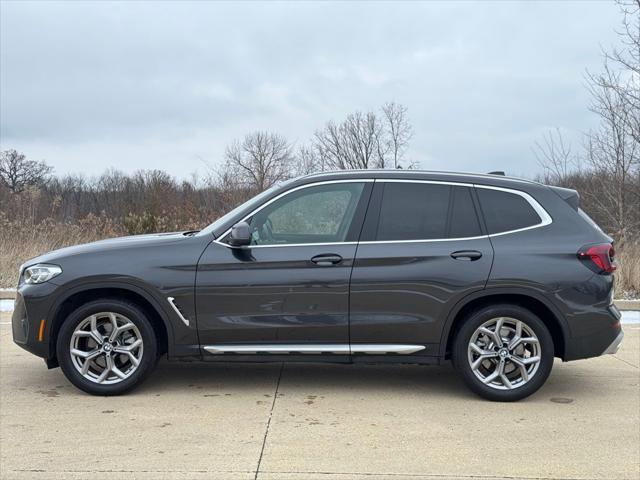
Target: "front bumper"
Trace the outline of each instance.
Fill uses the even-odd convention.
[[[622,343],[624,336],[624,332],[621,330],[618,335],[615,339],[607,348],[603,353],[603,355],[608,354],[614,354],[618,351],[620,346]]]
[[[46,282],[38,285],[20,285],[17,291],[12,318],[12,329],[13,339],[16,344],[33,354],[43,358],[48,359],[54,357],[50,339],[50,334],[53,320],[51,316],[54,295],[57,285]]]

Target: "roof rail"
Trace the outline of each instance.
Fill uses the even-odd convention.
[[[490,175],[494,175],[505,176],[505,172],[503,171],[492,171],[487,173]]]

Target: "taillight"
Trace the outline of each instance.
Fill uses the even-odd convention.
[[[587,245],[582,247],[578,252],[578,258],[584,261],[586,265],[597,273],[608,274],[612,273],[616,270],[617,266],[615,262],[615,252],[613,246],[607,242],[603,244]]]

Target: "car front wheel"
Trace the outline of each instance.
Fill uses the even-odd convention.
[[[155,333],[151,324],[142,310],[135,304],[119,300],[105,299],[90,302],[78,308],[63,323],[57,339],[57,354],[60,365],[66,377],[77,387],[86,392],[97,395],[117,395],[127,392],[142,382],[153,369],[157,359],[157,346]]]
[[[554,355],[552,338],[546,326],[538,317],[528,310],[516,305],[497,305],[483,308],[471,314],[463,324],[455,339],[453,355],[454,364],[461,374],[465,382],[474,392],[487,399],[498,401],[516,401],[531,395],[543,385],[551,371]]]

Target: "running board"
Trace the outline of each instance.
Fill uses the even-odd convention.
[[[324,353],[349,355],[354,353],[373,354],[371,355],[392,353],[399,354],[411,354],[425,349],[425,345],[405,344],[354,344],[350,346],[347,344],[311,344],[299,345],[285,344],[281,345],[277,344],[262,344],[258,345],[209,345],[203,347],[208,353],[215,354],[233,353],[240,354],[256,354],[260,353],[277,354],[326,354]]]

